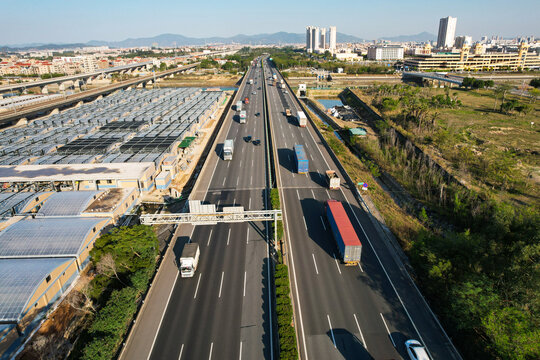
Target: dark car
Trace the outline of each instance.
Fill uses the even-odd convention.
[[[254,116],[259,116],[260,114],[260,112],[258,112],[254,114],[256,115]]]
[[[250,141],[251,143],[252,137],[253,136],[247,136],[243,138],[245,139],[244,140],[249,143]]]
[[[258,139],[257,139],[253,141],[253,144],[257,146],[260,145],[261,141]]]

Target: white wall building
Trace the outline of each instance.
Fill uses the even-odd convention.
[[[399,60],[403,59],[404,55],[404,47],[397,45],[377,45],[373,46],[369,46],[367,56],[369,60]]]
[[[326,35],[327,33],[326,28],[320,28],[320,41],[319,46],[322,50],[326,49]]]
[[[329,29],[329,47],[330,51],[335,51],[337,43],[337,33],[336,26],[330,26]]]
[[[437,43],[437,48],[452,48],[454,45],[455,35],[457,22],[457,18],[449,16],[448,17],[440,19],[439,29]]]
[[[454,47],[459,49],[463,48],[464,45],[471,46],[472,46],[472,37],[470,36],[458,36],[455,38]]]

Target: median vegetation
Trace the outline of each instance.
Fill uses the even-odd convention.
[[[92,258],[91,271],[95,275],[88,285],[79,290],[77,300],[72,302],[75,308],[85,312],[87,316],[86,327],[78,339],[69,357],[71,359],[100,360],[114,359],[132,322],[142,296],[147,290],[149,282],[155,271],[158,254],[158,240],[152,228],[144,225],[138,225],[131,227],[123,227],[115,229],[110,233],[102,235],[96,242],[90,253]]]
[[[278,326],[279,344],[279,358],[286,360],[298,359],[298,355],[295,330],[293,326],[293,313],[290,292],[288,272],[287,266],[283,264],[277,264],[275,270],[276,305],[276,310]]]

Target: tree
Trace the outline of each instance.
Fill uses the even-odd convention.
[[[534,78],[536,79],[532,79],[529,84],[531,84],[529,85],[535,88],[540,88],[540,78]]]
[[[505,101],[506,94],[514,87],[510,85],[505,83],[497,86],[497,90],[499,94],[502,94],[501,111],[502,113],[502,107]]]

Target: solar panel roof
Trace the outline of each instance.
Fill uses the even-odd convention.
[[[4,259],[0,260],[0,321],[9,322],[18,322],[29,301],[33,295],[37,288],[50,273],[60,266],[72,260],[54,258],[50,259]]]
[[[101,195],[104,191],[65,191],[63,192],[56,192],[51,195],[43,205],[38,213],[45,216],[73,216],[80,215],[92,201]]]
[[[0,233],[0,258],[33,257],[78,256],[88,236],[94,233],[94,228],[96,235],[101,229],[100,223],[105,220],[104,218],[68,217],[62,218],[45,218],[27,219],[16,223],[8,227]]]

